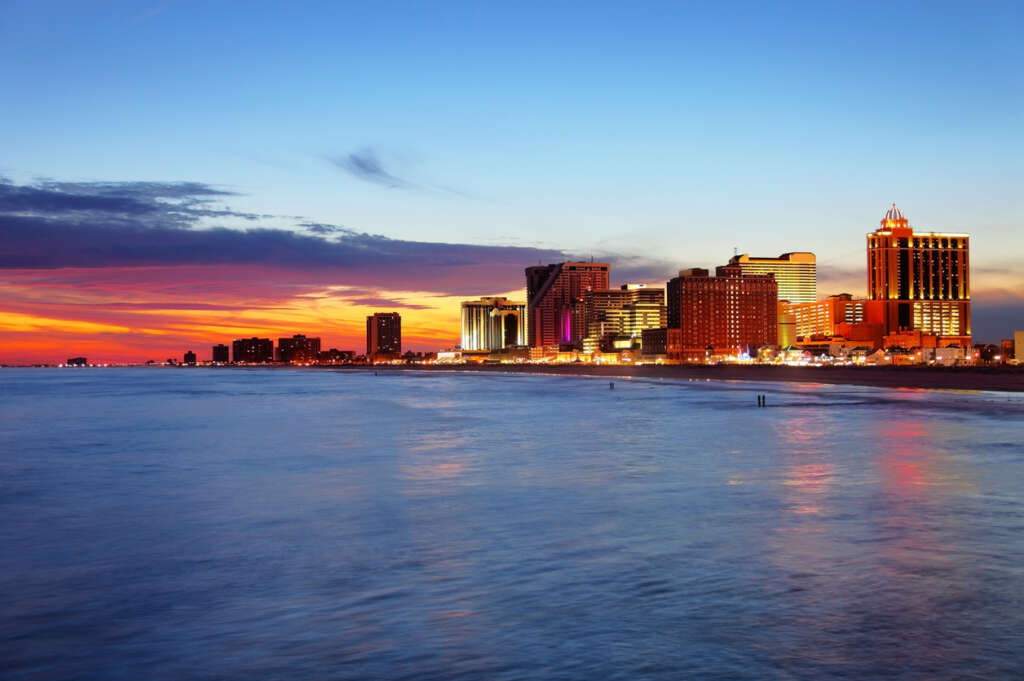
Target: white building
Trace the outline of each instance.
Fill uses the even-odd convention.
[[[511,301],[503,297],[484,297],[474,301],[463,301],[462,306],[462,319],[461,350],[466,351],[488,351],[499,350],[512,346],[526,345],[526,303]]]

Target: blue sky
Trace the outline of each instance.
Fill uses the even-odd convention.
[[[894,200],[917,227],[971,232],[975,289],[1020,293],[1024,109],[1024,10],[1019,3],[364,3],[194,2],[57,2],[0,0],[0,131],[0,174],[12,181],[200,181],[235,193],[223,205],[234,210],[320,221],[397,239],[548,248],[581,255],[625,254],[682,267],[720,264],[735,248],[760,255],[807,249],[818,253],[823,287],[863,288],[864,237]],[[380,174],[351,172],[353,159],[371,162]]]

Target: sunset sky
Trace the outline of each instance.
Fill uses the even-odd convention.
[[[401,312],[405,349],[432,350],[458,343],[459,300],[496,293],[524,298],[524,266],[590,256],[612,262],[612,282],[663,283],[681,268],[722,264],[737,250],[760,256],[805,249],[818,254],[819,294],[865,292],[865,236],[894,201],[917,229],[970,233],[974,339],[993,343],[1024,327],[1024,11],[1020,3],[470,3],[82,2],[0,1],[0,363],[57,362],[81,354],[96,362],[178,358],[189,348],[207,360],[212,344],[243,336],[320,335],[325,347],[363,350],[366,314],[377,310]]]

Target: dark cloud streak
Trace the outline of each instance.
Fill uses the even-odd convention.
[[[376,290],[417,290],[449,295],[485,295],[522,288],[524,266],[567,260],[565,253],[552,249],[512,246],[492,246],[403,240],[359,232],[342,226],[316,222],[294,222],[295,230],[260,226],[263,216],[220,208],[214,203],[231,193],[200,183],[77,183],[44,181],[31,185],[0,184],[0,269],[46,269],[160,266],[256,266],[322,273],[324,284],[358,285]],[[679,268],[673,264],[636,258],[606,257],[613,265],[613,282],[632,281],[658,282],[670,276]],[[218,218],[240,218],[255,224],[249,229],[232,229],[215,225]],[[362,295],[369,302],[377,296]]]
[[[407,189],[416,188],[415,184],[397,176],[386,170],[376,151],[370,148],[364,149],[338,156],[327,156],[328,160],[338,168],[361,180],[390,188]]]

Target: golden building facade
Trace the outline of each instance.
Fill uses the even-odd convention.
[[[809,252],[792,252],[783,254],[776,258],[768,257],[753,257],[748,254],[734,256],[730,261],[730,265],[738,266],[744,275],[773,274],[778,287],[778,298],[793,303],[811,303],[816,301],[816,255]]]
[[[902,331],[920,331],[943,337],[943,344],[954,342],[965,347],[970,345],[971,328],[970,322],[969,239],[968,234],[924,232],[914,230],[894,203],[884,215],[877,230],[867,236],[868,296],[871,301],[884,301],[884,322],[887,334]]]

